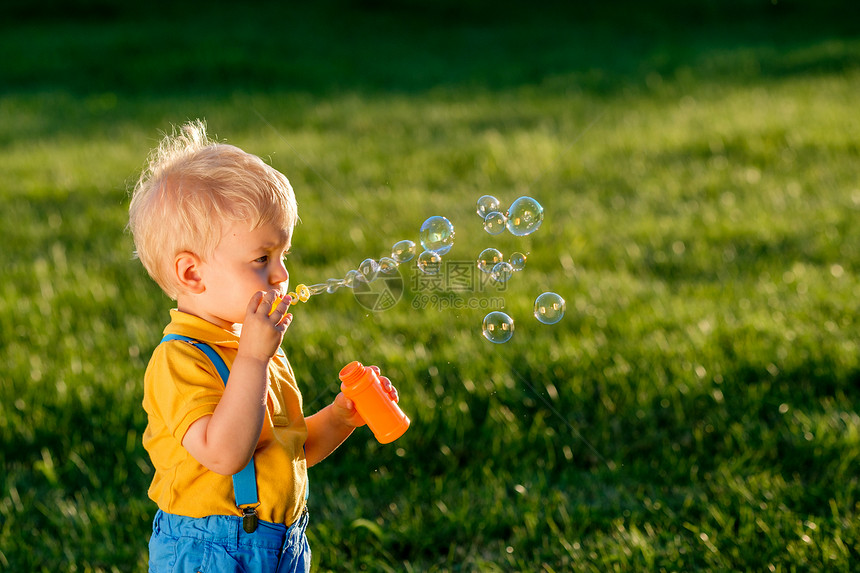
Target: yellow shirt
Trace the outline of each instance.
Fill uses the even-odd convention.
[[[224,391],[224,384],[214,365],[202,351],[183,341],[170,341],[157,345],[145,373],[143,406],[148,416],[148,425],[142,438],[156,471],[148,493],[164,512],[193,517],[204,517],[210,515],[243,515],[235,505],[232,478],[212,472],[195,460],[180,443],[192,422],[213,413]],[[307,489],[307,467],[304,451],[307,429],[302,410],[302,397],[285,354],[280,348],[268,367],[269,383],[266,414],[254,457],[259,502],[257,513],[261,520],[290,525],[300,517]],[[191,314],[171,310],[171,322],[163,332],[187,336],[211,345],[231,368],[238,350],[239,337]]]

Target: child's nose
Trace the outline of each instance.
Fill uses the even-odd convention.
[[[279,261],[271,272],[270,278],[271,284],[279,284],[286,281],[289,277],[289,274],[287,270],[283,261]]]

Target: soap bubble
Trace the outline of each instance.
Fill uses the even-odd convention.
[[[526,257],[523,253],[517,252],[513,252],[510,257],[509,262],[514,272],[519,271],[524,269],[526,261]]]
[[[394,258],[388,257],[382,257],[378,262],[379,271],[380,273],[388,275],[396,273],[397,271],[398,264]]]
[[[487,248],[480,253],[477,260],[477,265],[480,270],[485,273],[491,273],[495,265],[503,260],[502,254],[498,249],[492,248]]]
[[[403,279],[399,272],[397,263],[391,257],[383,257],[378,260],[379,272],[375,279],[372,283],[365,280],[357,280],[353,292],[356,301],[365,308],[372,311],[384,311],[393,307],[401,299],[404,288]]]
[[[485,231],[492,235],[497,235],[501,233],[505,230],[506,222],[505,215],[498,211],[494,211],[487,214],[483,224]]]
[[[514,271],[510,263],[503,261],[496,264],[493,268],[491,274],[492,279],[500,283],[505,283],[510,278]]]
[[[454,228],[450,221],[446,218],[441,216],[432,216],[423,223],[420,229],[419,235],[421,244],[426,251],[434,251],[440,256],[445,254],[450,250],[453,245],[454,239]]]
[[[377,261],[371,258],[367,258],[359,264],[358,271],[368,282],[373,282],[376,278],[379,271],[379,265]]]
[[[415,248],[415,243],[410,240],[401,240],[393,245],[392,249],[391,258],[395,260],[398,264],[410,261],[414,258],[416,249]]]
[[[320,283],[318,284],[311,285],[307,287],[311,295],[315,295],[327,291],[327,283]]]
[[[537,297],[534,304],[534,314],[538,321],[544,324],[554,324],[560,321],[564,315],[566,306],[565,300],[559,295],[553,292],[545,292]]]
[[[506,225],[509,231],[516,236],[524,236],[532,233],[539,228],[543,220],[543,208],[536,200],[530,197],[524,196],[514,201],[511,205],[508,211]]]
[[[337,291],[339,287],[344,286],[344,280],[340,279],[331,278],[326,281],[326,289],[329,294],[333,293]]]
[[[498,199],[490,195],[484,195],[477,200],[477,213],[483,220],[490,212],[499,212],[501,204]]]
[[[441,269],[441,256],[436,251],[428,250],[423,252],[418,256],[417,265],[420,270],[425,274],[431,275],[435,275],[439,273]]]
[[[507,342],[512,337],[514,329],[514,322],[512,318],[503,312],[499,311],[493,311],[486,315],[482,323],[482,332],[484,337],[488,340],[494,343],[499,344]]]
[[[354,288],[356,282],[367,282],[364,276],[357,270],[355,269],[347,271],[343,280],[343,286],[350,288]]]

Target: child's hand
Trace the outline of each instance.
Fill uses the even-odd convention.
[[[292,314],[287,312],[291,300],[289,296],[285,296],[273,309],[273,304],[280,294],[273,290],[265,292],[259,291],[251,299],[247,308],[242,328],[238,352],[241,355],[267,361],[276,353],[282,342],[284,334],[293,319]]]
[[[367,424],[360,415],[355,407],[354,402],[350,399],[342,392],[339,392],[332,403],[332,411],[337,421],[351,428],[359,427]]]
[[[332,404],[334,412],[338,420],[350,427],[358,427],[362,426],[366,423],[356,409],[353,401],[341,392],[336,397]],[[388,378],[380,375],[379,367],[374,366],[370,366],[377,374],[383,388],[394,402],[399,402],[399,396],[397,391]]]

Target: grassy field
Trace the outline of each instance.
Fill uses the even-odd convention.
[[[539,3],[341,1],[302,6],[267,2],[253,9],[233,3],[136,5],[91,0],[71,4],[6,2],[0,15],[0,202],[0,365],[0,570],[42,572],[145,571],[153,505],[145,495],[153,471],[140,441],[146,422],[141,406],[143,370],[172,307],[134,259],[126,225],[129,188],[161,133],[188,119],[205,118],[216,136],[263,157],[292,180],[302,214],[289,264],[294,285],[340,277],[366,257],[383,257],[399,239],[415,239],[425,217],[444,214],[457,229],[445,277],[489,246],[528,253],[527,267],[501,289],[469,274],[468,288],[431,286],[412,264],[399,267],[406,287],[397,306],[371,313],[347,291],[321,295],[298,307],[284,343],[312,412],[334,398],[337,371],[352,358],[379,365],[398,387],[413,427],[395,444],[380,446],[365,428],[311,473],[311,540],[316,571],[850,571],[860,558],[860,269],[860,12],[839,2],[685,2]],[[485,234],[473,205],[485,193],[509,202],[530,194],[546,208],[543,226],[529,237]],[[494,346],[480,335],[482,316],[501,303],[517,328],[510,342]],[[567,298],[567,313],[558,325],[544,326],[531,317],[534,297],[550,289]]]

